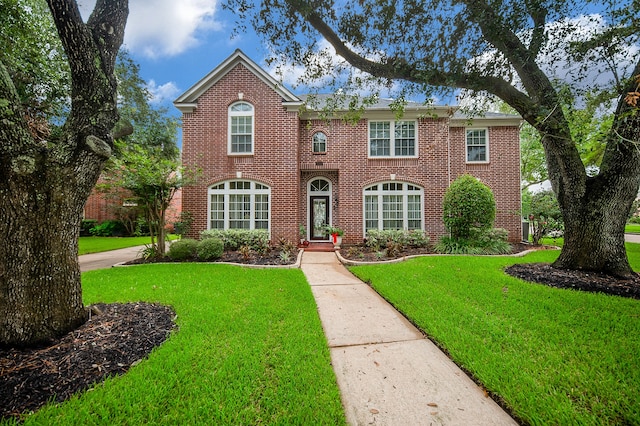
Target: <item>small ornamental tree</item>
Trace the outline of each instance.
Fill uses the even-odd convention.
[[[496,211],[494,198],[491,190],[472,175],[462,175],[450,185],[445,194],[443,204],[443,220],[446,227],[453,239],[470,239],[476,230],[489,230],[493,225]]]
[[[529,221],[531,229],[532,241],[534,245],[538,245],[542,237],[553,231],[560,231],[564,229],[563,224],[562,215],[555,195],[552,190],[548,190],[538,192],[532,195],[529,216]]]

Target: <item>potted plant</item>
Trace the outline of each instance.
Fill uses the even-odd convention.
[[[341,229],[337,227],[331,226],[327,226],[327,233],[331,235],[333,244],[334,244],[334,247],[338,248],[341,246],[342,238],[344,231]]]
[[[309,243],[306,239],[306,235],[307,235],[306,231],[306,227],[302,224],[300,224],[299,227],[300,245],[304,247],[308,246],[310,244]]]

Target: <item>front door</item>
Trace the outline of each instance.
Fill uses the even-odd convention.
[[[326,228],[329,222],[329,210],[330,206],[329,201],[329,196],[310,196],[310,207],[311,211],[310,218],[310,240],[327,240],[328,238]]]

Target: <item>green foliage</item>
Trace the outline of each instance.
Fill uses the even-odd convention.
[[[234,229],[227,230],[206,230],[201,232],[201,239],[214,238],[220,239],[224,244],[224,249],[230,251],[238,250],[239,247],[246,246],[251,250],[261,253],[266,253],[269,249],[269,235],[267,230],[256,230]]]
[[[99,222],[95,219],[84,219],[81,221],[80,234],[82,236],[86,236],[91,235],[91,229],[95,227],[98,223]]]
[[[199,243],[197,240],[191,239],[181,239],[174,242],[169,246],[168,256],[172,259],[177,260],[184,260],[193,259],[196,255]]]
[[[490,189],[473,176],[469,175],[463,175],[458,178],[450,185],[445,194],[443,204],[443,219],[446,227],[454,239],[468,239],[472,237],[472,232],[473,228],[482,229],[489,229],[493,224],[495,217],[495,203],[493,195]]]
[[[123,223],[117,220],[107,220],[91,228],[89,231],[93,236],[100,236],[104,237],[117,236],[123,236],[127,235],[126,228]]]
[[[434,248],[436,252],[444,254],[490,255],[507,254],[511,252],[512,248],[508,241],[508,231],[502,228],[484,229],[473,228],[469,238],[456,238],[449,236],[442,236]]]
[[[533,244],[537,246],[542,238],[551,232],[559,232],[563,230],[563,218],[555,194],[550,190],[538,192],[532,195],[529,217],[530,230]]]
[[[193,220],[193,216],[191,212],[186,211],[182,211],[178,221],[174,223],[174,233],[181,237],[186,234],[190,231]]]
[[[416,230],[405,231],[403,230],[368,230],[365,241],[365,245],[376,252],[382,248],[387,248],[389,244],[392,244],[392,252],[394,248],[401,250],[408,247],[411,248],[426,247],[429,242],[429,238],[424,232]]]
[[[207,238],[198,242],[197,247],[196,253],[198,258],[205,261],[209,261],[219,259],[222,255],[224,251],[224,245],[223,241],[217,238]]]

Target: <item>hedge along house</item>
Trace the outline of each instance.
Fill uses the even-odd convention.
[[[282,237],[296,242],[300,225],[305,225],[308,240],[326,241],[330,239],[323,226],[329,225],[343,229],[345,243],[360,243],[369,229],[424,230],[433,240],[446,233],[442,219],[442,200],[449,183],[462,174],[472,174],[492,189],[497,207],[495,227],[507,228],[511,242],[521,240],[519,148],[519,117],[492,113],[473,119],[451,114],[452,108],[409,103],[401,119],[397,119],[388,101],[383,100],[366,108],[361,118],[355,123],[344,121],[339,110],[331,120],[304,106],[305,97],[296,96],[240,51],[236,50],[233,54],[176,100],[174,104],[183,113],[183,164],[203,170],[199,183],[183,189],[182,210],[193,214],[192,237],[207,229],[268,229],[273,242]]]

